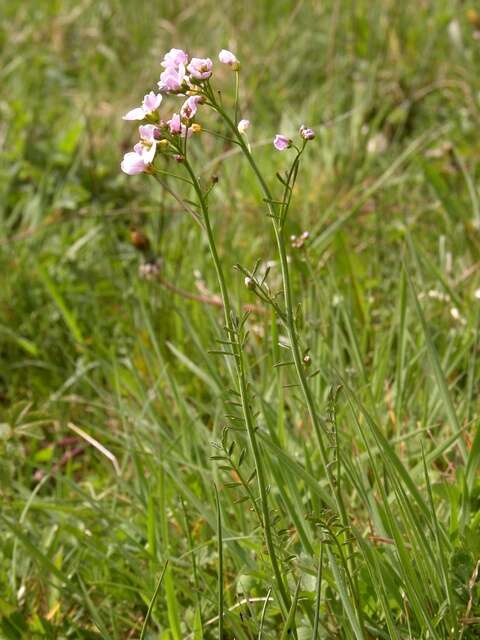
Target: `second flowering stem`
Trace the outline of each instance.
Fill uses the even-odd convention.
[[[285,322],[289,337],[294,364],[299,381],[306,403],[309,415],[313,425],[319,447],[322,463],[339,511],[346,526],[347,516],[342,498],[329,467],[327,453],[322,432],[324,426],[318,414],[313,395],[304,369],[294,315],[293,296],[288,263],[284,233],[284,225],[289,203],[290,192],[286,193],[283,204],[279,211],[268,186],[255,161],[245,141],[232,120],[223,108],[218,103],[212,93],[209,97],[212,101],[212,106],[220,114],[231,130],[237,142],[256,176],[264,196],[272,222],[282,274],[285,309]],[[299,157],[303,151],[303,147],[299,152],[292,168],[296,174]]]
[[[218,253],[210,221],[208,203],[197,177],[186,157],[184,163],[191,180],[201,208],[208,244],[215,268],[223,301],[226,327],[228,335],[228,340],[232,347],[243,414],[256,471],[259,490],[265,540],[282,606],[285,613],[289,611],[291,604],[291,600],[283,579],[274,545],[272,528],[268,503],[268,494],[265,475],[251,407],[246,376],[244,356],[233,314],[222,266]]]

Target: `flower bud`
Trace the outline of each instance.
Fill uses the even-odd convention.
[[[309,367],[311,364],[311,359],[310,355],[306,354],[303,358],[303,362],[305,367]]]
[[[202,129],[201,125],[197,123],[195,123],[191,125],[190,130],[193,132],[191,133],[197,134],[201,133]]]
[[[241,134],[244,134],[246,130],[250,127],[250,121],[247,119],[244,119],[240,120],[237,126],[238,130]]]
[[[314,139],[315,137],[315,133],[312,128],[308,128],[303,125],[301,125],[300,130],[300,134],[304,139],[308,141]]]
[[[232,52],[228,50],[222,49],[219,54],[219,60],[220,62],[229,66],[234,70],[239,70],[240,64],[237,58]]]
[[[251,277],[247,276],[244,281],[245,285],[248,289],[253,290],[255,287],[255,282]]]
[[[294,248],[300,249],[303,248],[306,242],[309,238],[311,234],[307,231],[305,231],[298,237],[294,235],[290,236],[291,246]]]

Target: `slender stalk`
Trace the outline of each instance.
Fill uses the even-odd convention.
[[[314,620],[314,624],[312,636],[312,640],[318,640],[319,622],[320,615],[321,593],[322,582],[323,562],[324,544],[322,541],[317,574],[316,593]]]
[[[202,210],[205,229],[210,250],[215,267],[223,300],[226,326],[232,345],[233,350],[242,408],[256,471],[262,509],[264,534],[266,544],[277,586],[286,613],[290,609],[291,601],[283,580],[274,545],[268,505],[268,497],[261,455],[255,432],[255,426],[249,401],[244,362],[244,355],[239,342],[235,339],[237,332],[234,325],[231,305],[221,263],[218,254],[210,221],[208,204],[197,178],[189,162],[186,158],[184,164],[190,176]]]
[[[214,484],[217,512],[217,526],[218,548],[219,557],[218,578],[218,609],[219,625],[218,629],[219,635],[219,640],[223,640],[224,616],[224,589],[223,566],[223,537],[220,504],[217,487]]]
[[[209,97],[212,101],[212,105],[223,118],[236,138],[259,183],[265,199],[272,222],[281,268],[286,316],[285,321],[288,333],[295,367],[318,443],[322,464],[344,526],[348,526],[348,518],[340,487],[340,479],[336,482],[328,464],[328,457],[322,433],[323,425],[316,408],[314,398],[308,382],[303,364],[297,331],[295,325],[293,298],[288,262],[285,246],[284,223],[290,200],[291,195],[285,194],[283,204],[278,215],[271,192],[238,128],[225,111],[216,101],[212,91]],[[353,550],[350,543],[348,543],[351,559],[351,571],[355,588],[353,596],[357,599],[358,591]],[[294,165],[295,169],[290,172],[290,176],[296,176],[297,162],[304,148],[297,150],[298,155]]]
[[[262,640],[264,623],[266,612],[270,599],[271,588],[270,587],[267,593],[261,615],[259,631],[257,640]]]
[[[154,605],[159,594],[160,590],[163,580],[168,564],[168,558],[165,563],[158,581],[153,595],[150,601],[147,612],[142,627],[140,635],[139,640],[143,640],[145,637],[148,623],[150,619]]]
[[[240,75],[238,69],[236,69],[235,72],[235,90],[234,115],[235,113],[234,119],[234,123],[236,127],[238,125],[238,121],[239,99],[239,81]]]
[[[340,512],[346,521],[346,514],[342,499],[338,494],[333,478],[328,466],[326,450],[322,435],[322,425],[315,406],[315,402],[304,370],[294,318],[293,308],[293,297],[286,250],[283,226],[277,222],[278,215],[272,202],[273,198],[268,186],[257,166],[254,159],[241,135],[228,115],[217,102],[214,106],[227,123],[236,137],[241,148],[257,178],[265,198],[272,222],[281,268],[283,284],[285,308],[286,315],[285,319],[296,371],[306,402],[309,414],[315,431],[321,454],[322,461],[329,483],[334,494]]]

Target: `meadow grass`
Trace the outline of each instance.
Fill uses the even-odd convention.
[[[450,0],[344,0],[228,3],[127,0],[3,0],[0,30],[0,263],[2,271],[0,294],[0,638],[196,640],[202,638],[470,639],[480,637],[480,568],[478,342],[480,315],[480,201],[478,196],[480,16],[472,6]],[[275,293],[283,288],[274,234],[256,178],[235,146],[204,133],[195,140],[192,161],[202,181],[219,178],[209,199],[212,228],[232,305],[239,318],[245,305],[255,305],[245,323],[244,372],[255,429],[246,434],[231,359],[224,357],[225,324],[215,270],[206,238],[178,200],[147,176],[127,177],[118,170],[121,157],[134,141],[134,131],[120,119],[157,80],[162,56],[173,45],[214,59],[222,46],[234,50],[242,63],[241,114],[253,123],[249,135],[257,163],[272,185],[289,162],[270,145],[275,132],[293,135],[303,121],[318,133],[306,149],[288,215],[285,237],[310,232],[304,246],[288,245],[296,327],[311,364],[305,369],[326,444],[324,462],[295,370],[289,365],[288,330],[243,281],[256,262]],[[233,95],[231,73],[218,70],[226,101]],[[140,272],[155,261],[160,273],[146,279]],[[259,460],[265,485],[257,486]],[[178,187],[185,200],[195,195]]]

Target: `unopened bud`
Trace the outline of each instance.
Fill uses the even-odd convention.
[[[255,282],[251,277],[247,276],[244,281],[245,285],[248,289],[253,290],[255,287]]]
[[[197,134],[201,133],[202,129],[201,125],[197,123],[193,123],[190,128],[192,132],[192,133]]]
[[[309,367],[311,364],[311,359],[310,355],[306,354],[303,358],[303,362],[305,367]]]
[[[302,249],[304,246],[306,241],[309,239],[310,235],[308,231],[305,231],[298,237],[294,235],[290,236],[291,243],[292,247],[298,249]]]
[[[300,133],[302,137],[306,140],[311,140],[315,138],[315,133],[312,128],[308,128],[303,125],[300,128]]]
[[[244,119],[240,120],[237,126],[238,130],[243,135],[250,126],[250,121],[247,119]]]

